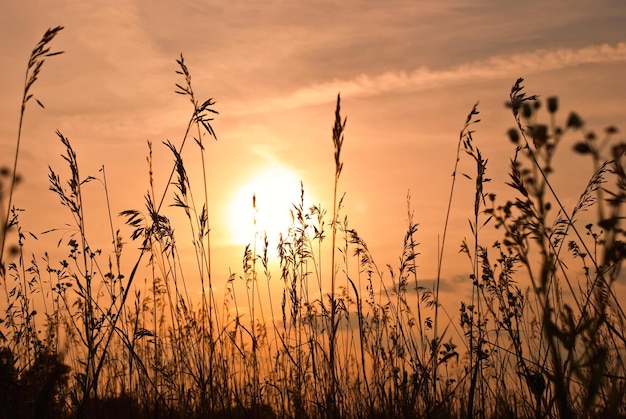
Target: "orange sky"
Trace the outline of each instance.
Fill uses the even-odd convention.
[[[83,176],[96,175],[103,164],[106,168],[113,212],[142,207],[147,186],[146,140],[154,141],[159,192],[171,168],[171,154],[159,143],[167,139],[178,145],[192,109],[186,99],[174,94],[176,60],[182,51],[198,98],[214,97],[219,115],[213,125],[220,141],[208,143],[212,236],[217,263],[213,277],[226,278],[230,269],[239,273],[242,247],[229,245],[228,207],[240,187],[276,165],[296,172],[310,195],[330,211],[334,170],[331,130],[337,92],[342,94],[342,114],[348,116],[340,191],[346,191],[345,211],[352,225],[369,244],[380,266],[397,263],[406,226],[406,193],[410,189],[416,221],[420,223],[419,277],[431,280],[436,274],[437,240],[442,231],[459,131],[473,104],[480,99],[481,120],[474,139],[489,160],[488,171],[494,191],[501,191],[513,149],[505,134],[514,121],[503,105],[516,78],[523,76],[528,93],[561,97],[561,119],[574,109],[598,131],[612,123],[624,130],[626,59],[626,3],[620,0],[503,2],[499,1],[265,1],[261,2],[155,1],[0,1],[0,147],[1,165],[9,165],[14,151],[25,67],[30,52],[47,27],[66,26],[52,46],[67,53],[48,61],[35,88],[36,97],[46,105],[45,111],[33,105],[27,110],[19,170],[24,178],[13,203],[28,210],[22,217],[25,229],[38,233],[71,221],[47,186],[48,165],[63,172],[62,148],[54,133],[57,128],[70,139],[78,154]],[[471,235],[467,223],[473,207],[473,182],[458,178],[443,274],[449,289],[457,287],[452,279],[468,272],[468,263],[456,254],[463,237]],[[565,151],[555,178],[566,204],[575,202],[590,175],[591,162]],[[90,191],[91,227],[96,230],[102,221],[103,189],[94,183]],[[190,153],[187,161],[191,168],[200,163]],[[468,160],[463,161],[462,170],[472,170]],[[48,241],[55,247],[58,235]]]

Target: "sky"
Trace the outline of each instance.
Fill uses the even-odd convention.
[[[407,192],[418,228],[418,274],[426,281],[435,277],[438,245],[443,229],[459,133],[471,108],[478,100],[481,120],[473,138],[489,161],[488,168],[492,191],[501,193],[514,147],[505,135],[515,121],[504,106],[514,80],[524,76],[527,93],[560,97],[561,121],[574,109],[597,131],[612,123],[624,130],[626,86],[623,79],[626,69],[626,3],[620,0],[571,0],[510,2],[493,0],[459,1],[256,1],[62,0],[20,1],[0,0],[0,154],[2,167],[12,164],[26,64],[31,50],[47,28],[63,24],[65,28],[51,46],[66,53],[47,60],[33,93],[47,108],[28,107],[18,170],[23,179],[15,195],[15,205],[27,210],[22,216],[24,228],[36,234],[51,228],[61,228],[72,220],[48,188],[48,165],[64,175],[63,149],[54,132],[58,130],[69,138],[77,152],[82,175],[100,177],[104,165],[113,213],[132,208],[141,209],[148,186],[147,141],[153,141],[156,188],[162,191],[172,166],[171,154],[161,142],[179,144],[193,109],[187,99],[174,93],[180,53],[191,73],[194,92],[200,100],[214,97],[217,114],[213,126],[219,140],[206,142],[215,277],[226,279],[231,271],[239,272],[246,232],[238,212],[253,192],[259,194],[258,205],[287,216],[287,210],[272,206],[277,196],[263,200],[261,185],[273,182],[284,206],[298,198],[298,183],[302,180],[307,198],[331,211],[334,171],[332,128],[337,95],[341,92],[341,112],[347,119],[339,193],[345,193],[343,210],[353,228],[366,240],[380,266],[397,265],[407,224]],[[453,294],[472,268],[457,252],[463,238],[471,235],[467,221],[473,210],[473,181],[458,177],[444,259],[442,289]],[[568,151],[565,144],[554,178],[566,204],[573,205],[591,174],[591,162]],[[103,232],[105,200],[102,184],[97,182],[86,192],[88,228],[107,247],[107,232]],[[201,168],[196,148],[183,154],[192,179],[199,179]],[[471,162],[463,157],[459,170],[471,173]],[[61,235],[39,239],[55,246]],[[122,229],[123,220],[117,217],[113,224]]]

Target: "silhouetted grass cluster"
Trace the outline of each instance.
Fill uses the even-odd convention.
[[[601,138],[573,112],[560,123],[557,97],[541,100],[525,93],[521,77],[512,87],[508,103],[515,123],[508,134],[514,145],[508,181],[512,198],[503,203],[489,190],[488,163],[476,138],[478,103],[470,111],[460,133],[438,263],[438,277],[432,289],[422,285],[417,271],[418,227],[407,195],[407,228],[398,265],[380,268],[365,242],[344,215],[340,185],[346,118],[342,116],[338,95],[332,133],[335,161],[332,216],[321,205],[305,206],[304,193],[291,209],[291,228],[280,237],[277,261],[268,257],[268,238],[261,233],[244,249],[240,274],[215,278],[211,260],[210,195],[205,168],[206,138],[218,139],[210,123],[217,113],[213,99],[198,102],[192,87],[191,76],[182,56],[177,61],[181,77],[176,92],[188,98],[193,108],[180,143],[164,142],[174,158],[169,180],[159,194],[153,176],[152,143],[148,143],[149,182],[142,209],[128,209],[119,214],[131,231],[128,239],[117,229],[110,209],[104,223],[111,232],[111,248],[92,249],[85,219],[90,204],[83,200],[85,184],[101,179],[108,197],[104,167],[99,178],[84,176],[69,138],[57,131],[70,175],[66,178],[50,168],[50,187],[73,220],[72,234],[61,237],[68,256],[55,261],[46,253],[26,259],[18,209],[12,206],[24,112],[45,58],[53,56],[48,46],[61,27],[48,30],[33,52],[28,65],[13,169],[0,170],[0,201],[4,206],[0,279],[5,300],[0,321],[0,417],[304,417],[359,418],[398,417],[626,417],[625,316],[614,290],[626,251],[621,215],[626,198],[625,144],[614,140],[617,129],[609,126]],[[458,316],[439,304],[439,286],[449,220],[460,159],[472,161],[475,172],[463,175],[475,182],[474,208],[469,217],[469,237],[460,246],[470,263],[471,299],[458,302]],[[573,135],[573,151],[591,157],[595,169],[574,208],[565,208],[550,180],[557,148]],[[163,205],[176,207],[184,214],[193,238],[194,266],[183,265],[172,220],[164,214]],[[182,152],[188,146],[196,146],[204,169],[199,184],[188,176]],[[188,278],[200,278],[201,301],[190,298]],[[496,229],[500,239],[486,243],[485,229]],[[269,290],[273,280],[283,284],[279,298]],[[215,297],[217,288],[226,290],[222,302]],[[121,262],[122,254],[133,261],[127,269]],[[278,264],[278,277],[271,276],[273,263]],[[15,244],[6,240],[17,232]]]

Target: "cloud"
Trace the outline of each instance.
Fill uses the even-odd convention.
[[[626,61],[626,43],[621,42],[614,45],[606,44],[592,45],[581,48],[540,49],[535,51],[510,55],[498,55],[482,60],[474,61],[442,70],[434,70],[428,67],[420,67],[411,72],[401,71],[390,71],[375,75],[361,74],[350,80],[335,80],[302,88],[286,96],[273,98],[262,102],[242,103],[230,112],[242,115],[276,111],[322,104],[334,101],[338,92],[345,96],[365,98],[388,93],[411,92],[444,87],[457,83],[515,77],[542,72],[558,70],[586,64],[604,64]]]
[[[439,282],[439,293],[458,293],[460,289],[470,289],[471,281],[469,278],[469,273],[465,274],[459,274],[441,278]],[[436,283],[436,278],[422,278],[418,277],[418,286],[423,289],[434,292]],[[396,294],[395,287],[391,284],[386,284],[386,291],[382,289],[377,290],[376,295],[385,296],[388,294],[391,296]],[[416,295],[417,293],[413,280],[411,279],[405,290],[407,296]],[[423,294],[422,290],[419,294]]]

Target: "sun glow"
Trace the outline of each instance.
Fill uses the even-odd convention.
[[[294,204],[300,202],[301,187],[300,180],[295,172],[284,167],[274,167],[259,173],[237,190],[228,207],[228,219],[232,244],[246,244],[254,242],[255,238],[261,239],[266,232],[272,248],[276,247],[280,233],[285,233],[291,224],[290,210]]]

